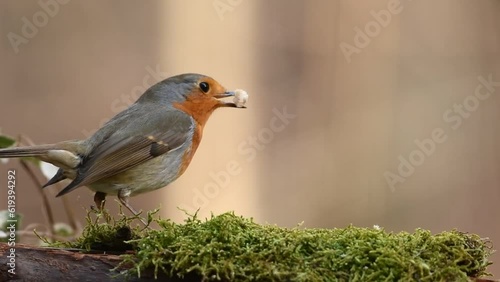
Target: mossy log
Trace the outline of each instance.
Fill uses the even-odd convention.
[[[11,249],[7,244],[0,245],[0,281],[18,280],[23,281],[157,281],[292,281],[300,282],[321,281],[492,281],[478,278],[488,275],[487,268],[491,263],[489,257],[493,252],[490,241],[477,235],[464,233],[455,230],[432,235],[428,230],[417,229],[412,233],[405,232],[393,233],[376,226],[372,228],[349,227],[328,229],[308,228],[285,228],[272,225],[260,225],[250,219],[226,213],[202,220],[195,215],[189,215],[182,225],[169,220],[155,219],[148,213],[148,227],[135,225],[135,218],[122,217],[117,221],[103,213],[93,218],[90,213],[81,236],[71,241],[50,243],[51,248],[16,245],[15,254],[16,276],[9,277]],[[99,220],[104,214],[106,221]]]
[[[15,249],[15,275],[10,274],[8,271],[9,258],[6,256],[10,253],[8,243],[0,243],[0,281],[110,281],[201,281],[201,277],[187,277],[183,279],[170,278],[161,273],[158,274],[157,280],[154,279],[153,271],[146,271],[142,273],[141,278],[121,275],[119,270],[112,270],[122,261],[119,254],[92,254],[61,248],[51,248],[37,247],[20,244],[16,244]],[[472,278],[471,281],[481,282],[494,281],[500,281],[491,279],[481,278]],[[120,270],[126,270],[127,266],[121,266]]]
[[[20,244],[16,244],[15,249],[15,275],[10,274],[8,271],[9,258],[6,256],[10,253],[8,243],[0,243],[0,281],[107,281],[201,281],[201,277],[192,277],[181,279],[170,278],[160,273],[156,280],[155,279],[152,271],[144,271],[141,278],[120,275],[119,271],[112,270],[122,261],[119,254],[90,254],[62,248],[51,248],[37,247]],[[482,282],[493,281],[500,281],[489,279],[475,278],[470,281]],[[127,266],[122,266],[121,270],[127,269]]]

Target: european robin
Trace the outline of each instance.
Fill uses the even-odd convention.
[[[129,197],[164,187],[179,177],[189,165],[201,141],[204,126],[214,110],[223,107],[244,107],[236,98],[247,94],[242,91],[228,91],[220,84],[210,77],[198,74],[182,74],[164,80],[150,87],[137,101],[124,111],[117,114],[86,140],[72,140],[53,144],[24,147],[8,148],[0,150],[0,158],[24,157],[31,156],[59,167],[58,173],[43,186],[46,187],[66,179],[72,180],[65,188],[58,193],[57,197],[64,195],[81,186],[87,186],[95,192],[94,201],[99,209],[103,208],[106,195],[116,195],[121,203],[135,215],[139,215],[128,202]],[[235,103],[225,102],[219,99],[236,95]]]

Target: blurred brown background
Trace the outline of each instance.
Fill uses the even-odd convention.
[[[131,103],[149,86],[162,79],[179,73],[194,72],[210,75],[230,89],[243,88],[251,94],[247,109],[217,111],[207,125],[203,141],[190,167],[180,179],[167,188],[133,198],[130,203],[138,209],[150,210],[161,206],[161,214],[181,222],[185,215],[177,207],[193,211],[199,208],[202,217],[229,211],[254,218],[259,222],[290,226],[305,220],[306,227],[343,227],[349,224],[368,227],[377,224],[391,231],[413,231],[417,226],[439,232],[455,228],[488,237],[500,245],[497,202],[500,198],[500,128],[498,124],[500,100],[500,1],[410,1],[380,0],[361,3],[356,1],[252,1],[230,0],[190,1],[95,1],[42,0],[26,2],[0,1],[1,58],[0,77],[0,125],[2,133],[12,135],[25,134],[37,143],[50,143],[68,139],[86,138],[106,120]],[[18,168],[18,208],[24,216],[24,225],[46,222],[36,188],[15,160],[0,166],[0,187],[5,187],[7,168]],[[68,195],[77,219],[83,223],[84,212],[92,202],[92,194],[84,187]],[[67,221],[60,199],[54,199],[57,188],[47,188],[48,194],[58,222]],[[500,277],[499,255],[493,255],[495,263],[489,270]],[[117,205],[112,196],[106,205],[116,212]],[[237,173],[228,174],[227,165],[240,167]],[[481,81],[495,81],[488,85]]]

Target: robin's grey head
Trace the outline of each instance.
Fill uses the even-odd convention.
[[[227,91],[225,88],[212,78],[201,74],[188,73],[175,76],[166,79],[150,87],[138,100],[139,103],[148,102],[170,105],[176,103],[183,103],[187,101],[192,101],[198,103],[208,103],[212,104],[216,107],[225,106],[232,106],[232,103],[228,103],[218,100],[220,98],[234,96],[234,92]]]
[[[223,107],[237,107],[236,103],[222,101],[221,98],[235,96],[235,92],[231,91],[227,91],[224,87],[212,78],[201,74],[184,74],[175,76],[162,81],[154,85],[145,92],[137,101],[138,104],[148,104],[154,106],[161,106],[167,109],[176,109],[184,112],[196,120],[200,125],[204,125],[213,111],[218,108]]]

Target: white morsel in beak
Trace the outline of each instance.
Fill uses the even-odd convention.
[[[235,97],[234,95],[233,101],[236,105],[238,107],[243,107],[246,103],[248,99],[248,95],[247,92],[241,89],[238,89],[234,91],[235,93]]]
[[[49,180],[57,173],[58,169],[59,168],[49,163],[45,162],[42,161],[40,164],[40,168],[44,176]]]

